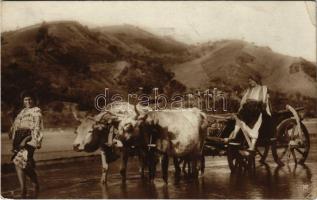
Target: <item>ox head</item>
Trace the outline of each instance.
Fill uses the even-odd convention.
[[[75,140],[73,143],[73,148],[75,151],[79,151],[92,152],[97,150],[102,144],[106,142],[111,127],[114,123],[114,121],[116,121],[111,118],[110,117],[105,120],[106,119],[101,119],[100,115],[98,115],[94,117],[90,117],[80,118],[74,113],[73,113],[75,117],[80,123],[80,125],[76,128],[75,132],[76,136]]]
[[[140,127],[143,123],[145,120],[147,116],[147,112],[151,111],[152,109],[149,107],[144,107],[138,108],[138,106],[136,105],[134,105],[134,110],[135,114],[126,116],[120,119],[119,126],[119,131],[120,139],[123,141],[127,141],[131,139],[139,136],[140,132]]]

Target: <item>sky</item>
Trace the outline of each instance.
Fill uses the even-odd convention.
[[[19,2],[1,1],[1,31],[13,30],[45,21],[66,20],[75,20],[90,27],[126,24],[131,24],[161,35],[169,35],[180,41],[190,44],[193,44],[224,39],[239,39],[254,43],[261,46],[269,46],[273,51],[292,56],[301,57],[311,61],[316,62],[316,7],[315,2],[291,1],[270,1],[256,2],[248,1],[244,2],[240,1],[236,2],[224,1],[172,1],[174,2],[162,1],[149,2],[143,1],[110,1],[106,2],[100,1],[91,2],[87,1],[57,2],[42,1],[34,2],[30,1],[26,2]]]

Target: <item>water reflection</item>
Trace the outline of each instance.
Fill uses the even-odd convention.
[[[284,198],[288,197],[301,198],[313,197],[312,195],[313,191],[312,182],[312,173],[310,169],[307,165],[288,165],[281,167],[275,167],[273,174],[272,174],[270,165],[263,163],[265,164],[260,165],[257,167],[255,175],[251,175],[243,173],[231,173],[229,180],[229,189],[232,193],[234,197],[241,198],[245,197],[260,198]]]
[[[274,173],[274,177],[277,178],[282,177],[280,176],[290,175],[293,177],[302,177],[303,175],[306,176],[306,179],[310,179],[311,181],[312,173],[309,167],[305,164],[296,164],[294,165],[290,165],[280,166],[276,167]]]
[[[303,164],[300,164],[296,165],[286,165],[282,167],[279,166],[275,168],[274,175],[274,179],[277,185],[278,184],[283,184],[284,192],[288,192],[291,197],[293,192],[294,193],[298,192],[303,193],[303,197],[306,198],[312,197],[312,174],[311,170],[307,165]]]
[[[310,168],[306,165],[287,165],[283,167],[277,167],[264,164],[257,164],[256,173],[252,174],[246,173],[232,173],[226,168],[211,169],[202,177],[197,180],[189,179],[183,177],[179,182],[175,182],[173,175],[170,175],[170,179],[167,186],[159,177],[155,179],[154,183],[150,183],[147,179],[142,179],[131,176],[126,182],[122,182],[117,177],[109,181],[110,184],[101,186],[102,198],[151,198],[155,199],[182,198],[276,198],[313,198],[316,193],[313,186],[314,180],[313,174]]]
[[[100,184],[101,192],[102,192],[101,195],[102,193],[102,198],[105,199],[109,199],[110,198],[108,194],[108,186],[109,185],[105,184],[106,185]]]
[[[107,186],[99,183],[100,177],[99,170],[92,171],[90,166],[86,168],[80,167],[71,167],[49,173],[43,173],[42,177],[45,183],[39,197],[48,198],[101,198],[105,199],[112,198],[156,198],[160,199],[175,198],[237,198],[241,199],[246,198],[271,198],[275,199],[282,198],[307,198],[311,199],[317,196],[317,189],[316,185],[317,181],[315,163],[308,163],[308,165],[287,165],[283,167],[277,167],[274,163],[262,164],[257,163],[255,174],[243,173],[231,173],[227,165],[222,163],[216,165],[210,161],[206,169],[205,175],[197,180],[182,177],[176,184],[172,169],[170,172],[168,185],[165,184],[159,172],[153,184],[147,179],[141,179],[137,172],[130,172],[125,183],[121,181],[121,176],[116,171],[109,177]],[[16,195],[10,193],[11,189],[1,193],[7,197]],[[8,176],[11,179],[4,179],[3,182],[11,180],[16,180],[15,174]],[[95,164],[96,169],[101,166]],[[80,174],[85,174],[88,176],[84,177]],[[18,182],[13,188],[18,186]],[[61,177],[63,181],[61,185]]]
[[[164,196],[159,198],[169,199],[170,198],[169,195],[168,186],[166,185],[164,185],[162,189],[163,195]]]
[[[227,197],[229,198],[233,197],[236,198],[244,198],[245,196],[249,196],[253,198],[265,198],[267,191],[267,186],[268,188],[271,184],[271,174],[270,169],[267,165],[263,165],[263,166],[257,168],[257,170],[255,174],[243,173],[230,173],[229,180],[229,189],[231,192],[232,196]]]

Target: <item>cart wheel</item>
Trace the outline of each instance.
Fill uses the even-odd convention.
[[[259,162],[264,163],[265,163],[266,158],[267,158],[270,146],[270,144],[268,143],[262,146],[256,146],[256,159],[259,159]]]
[[[292,156],[294,163],[298,163],[303,164],[307,158],[309,152],[310,146],[310,140],[308,132],[304,124],[301,123],[301,127],[302,133],[301,137],[296,128],[297,124],[295,118],[290,118],[283,121],[278,125],[276,133],[276,141],[272,145],[272,154],[276,163],[280,165],[284,165],[286,163],[290,162]]]
[[[227,153],[227,158],[229,167],[232,173],[239,171],[240,172],[251,172],[251,173],[255,171],[255,152],[252,152],[248,151],[239,144],[241,143],[229,143]]]
[[[233,172],[237,171],[237,169],[241,167],[241,164],[239,158],[239,154],[238,152],[240,147],[240,143],[229,143],[227,151],[227,158],[229,167],[232,173]]]

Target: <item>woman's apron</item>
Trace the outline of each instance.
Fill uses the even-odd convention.
[[[13,155],[11,159],[14,163],[15,165],[21,167],[19,168],[25,169],[28,167],[34,168],[35,166],[35,164],[33,156],[35,149],[34,147],[27,144],[24,145],[26,146],[20,147],[21,142],[26,138],[26,137],[31,136],[31,130],[29,129],[20,129],[15,131],[15,134],[13,142]]]

